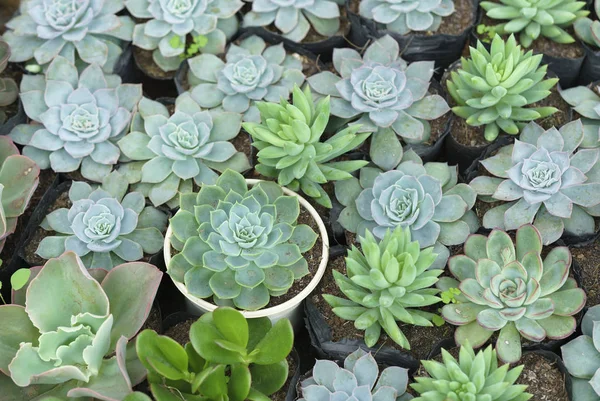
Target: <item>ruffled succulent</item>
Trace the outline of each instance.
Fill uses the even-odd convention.
[[[45,75],[24,75],[21,84],[21,97],[26,114],[31,120],[39,124],[22,124],[14,128],[10,135],[15,142],[24,146],[23,154],[34,160],[42,170],[50,168],[55,172],[71,172],[79,170],[86,179],[99,182],[109,173],[120,158],[119,148],[114,144],[128,129],[132,116],[142,95],[141,85],[121,84],[121,78],[115,75],[105,75],[98,65],[91,65],[80,74],[75,66],[65,58],[59,56],[49,65]]]
[[[293,102],[282,99],[280,104],[261,102],[256,104],[260,111],[262,124],[248,122],[243,124],[244,129],[253,137],[253,146],[259,149],[257,171],[267,177],[277,178],[278,183],[295,191],[301,190],[320,204],[328,208],[333,207],[330,198],[321,185],[333,181],[352,179],[351,173],[368,164],[365,160],[331,161],[361,145],[370,134],[356,134],[360,126],[347,127],[323,142],[319,141],[329,121],[330,97],[323,98],[315,105],[312,99],[310,87],[306,86],[303,93],[296,85],[293,92]]]
[[[335,314],[344,319],[353,321],[356,328],[365,331],[364,339],[367,346],[373,347],[379,339],[382,328],[392,340],[405,349],[410,349],[410,344],[396,321],[408,324],[427,327],[432,326],[431,319],[435,315],[418,309],[440,302],[439,290],[430,287],[436,283],[443,270],[430,268],[437,256],[430,247],[421,251],[417,241],[411,241],[410,229],[399,226],[392,231],[388,230],[381,241],[377,241],[368,230],[363,237],[359,237],[362,253],[353,245],[346,259],[347,276],[333,269],[333,274],[336,284],[349,300],[328,294],[323,294],[324,299],[331,305]]]
[[[188,81],[192,86],[191,95],[202,107],[209,108],[222,107],[225,111],[243,113],[243,121],[260,122],[259,110],[254,104],[258,101],[278,102],[281,98],[288,99],[294,85],[302,85],[305,77],[302,71],[302,62],[293,56],[287,54],[282,44],[267,46],[264,40],[257,36],[251,36],[239,42],[239,45],[231,44],[225,57],[225,62],[213,55],[204,54],[188,60],[189,66]]]
[[[554,247],[541,262],[542,241],[539,231],[532,225],[524,225],[516,231],[516,249],[510,236],[502,230],[493,230],[488,237],[481,235],[471,235],[464,245],[464,255],[453,256],[448,263],[449,270],[456,279],[445,277],[439,279],[437,286],[443,291],[453,288],[460,288],[461,294],[456,296],[457,303],[445,305],[442,309],[442,317],[450,323],[458,326],[455,332],[455,339],[459,346],[469,342],[476,347],[483,345],[495,332],[499,331],[496,346],[497,354],[504,362],[513,363],[521,359],[521,337],[534,342],[540,342],[546,339],[564,339],[574,332],[577,326],[574,316],[585,306],[586,294],[569,275],[571,255],[567,247]]]
[[[410,228],[411,238],[420,244],[421,249],[433,246],[433,250],[438,256],[434,264],[435,268],[443,268],[449,256],[449,252],[446,246],[462,244],[470,234],[475,232],[479,226],[477,218],[472,209],[476,199],[476,192],[469,185],[457,183],[457,168],[449,166],[445,163],[427,163],[423,165],[422,161],[412,150],[404,153],[404,159],[395,170],[385,172],[373,167],[366,167],[360,170],[360,177],[334,183],[336,198],[344,207],[338,221],[348,231],[362,236],[369,230],[378,238],[383,238],[388,229],[394,230],[398,226]]]
[[[6,113],[3,108],[12,104],[17,100],[19,92],[18,86],[14,80],[10,78],[1,78],[1,74],[6,68],[11,54],[11,50],[7,43],[0,38],[0,126],[6,121],[7,117]]]
[[[123,51],[122,41],[130,42],[132,38],[134,23],[130,16],[118,15],[124,8],[123,0],[30,0],[21,2],[19,14],[6,24],[7,29],[4,38],[12,48],[11,62],[25,62],[34,59],[37,64],[46,65],[59,56],[65,57],[73,64],[80,60],[88,64],[96,64],[103,68],[106,73],[112,73],[116,62]]]
[[[468,342],[460,347],[458,362],[447,350],[442,349],[442,362],[430,360],[422,361],[422,364],[429,376],[415,378],[416,383],[410,385],[420,396],[413,401],[444,401],[448,400],[465,401],[477,400],[496,401],[527,401],[533,396],[525,392],[528,386],[515,384],[523,369],[523,365],[509,369],[508,363],[499,367],[496,351],[490,346],[476,354]]]
[[[136,25],[133,31],[133,44],[138,47],[149,51],[153,51],[152,56],[155,63],[164,71],[175,71],[180,65],[188,36],[206,38],[206,43],[200,49],[202,53],[219,54],[225,51],[226,41],[238,30],[238,21],[235,15],[244,4],[241,0],[125,0],[125,4],[129,12],[135,17],[146,21]]]
[[[76,253],[69,252],[47,262],[44,267],[32,267],[30,280],[25,287],[13,294],[13,304],[0,306],[0,318],[3,323],[0,327],[0,384],[3,400],[23,400],[44,399],[63,400],[81,397],[101,399],[121,400],[132,393],[132,388],[144,379],[146,371],[136,356],[133,342],[127,343],[144,325],[163,274],[156,267],[145,263],[129,263],[118,266],[108,272],[102,269],[87,271]]]
[[[531,51],[524,53],[512,34],[505,43],[497,34],[493,40],[489,52],[479,40],[476,48],[470,47],[470,58],[461,58],[461,67],[456,71],[452,71],[447,82],[448,91],[457,105],[451,109],[458,116],[466,120],[467,124],[473,126],[485,126],[485,140],[494,141],[501,131],[515,136],[527,122],[546,117],[558,111],[553,107],[525,107],[546,98],[550,93],[550,89],[558,82],[557,78],[546,79],[547,65],[539,67],[543,54],[534,55]]]
[[[252,11],[245,13],[243,23],[245,27],[266,26],[273,24],[281,32],[283,37],[300,43],[307,35],[311,28],[321,35],[328,37],[335,35],[340,28],[340,5],[344,5],[344,0],[245,0],[252,3]]]
[[[562,357],[566,368],[571,376],[573,401],[591,401],[600,399],[600,330],[598,330],[600,322],[600,304],[592,307],[588,310],[583,318],[581,325],[582,335],[574,339],[561,347]]]
[[[442,21],[442,17],[447,17],[454,13],[455,9],[453,0],[383,0],[365,0],[360,2],[359,9],[359,13],[362,17],[376,22],[385,26],[387,30],[397,32],[403,35],[413,31],[437,31]]]
[[[560,238],[564,232],[571,235],[589,235],[595,232],[595,216],[600,216],[600,165],[598,161],[600,149],[578,149],[584,137],[582,123],[578,120],[565,125],[558,130],[554,127],[546,131],[535,123],[527,125],[515,143],[501,148],[496,155],[480,162],[493,175],[476,177],[470,184],[483,201],[492,202],[502,201],[506,202],[487,211],[483,219],[483,227],[513,230],[524,224],[533,223],[540,232],[545,245],[551,244]]]
[[[482,1],[480,5],[486,12],[487,17],[499,20],[509,20],[493,27],[494,31],[500,35],[519,33],[519,42],[525,47],[529,47],[540,35],[558,43],[568,44],[576,41],[566,30],[573,24],[576,19],[587,16],[590,11],[582,10],[586,5],[586,1],[566,0],[555,1],[551,0],[499,0],[499,2],[491,1]]]
[[[308,225],[296,224],[300,211],[297,196],[284,196],[281,187],[272,182],[260,182],[249,190],[244,177],[232,170],[226,170],[217,180],[215,185],[203,185],[198,193],[181,194],[180,209],[170,221],[173,234],[171,245],[180,252],[173,257],[168,266],[168,272],[176,282],[184,283],[189,294],[201,298],[212,297],[217,305],[231,304],[240,309],[257,310],[267,305],[271,296],[284,295],[296,280],[308,274],[308,264],[302,254],[312,248],[318,236]]]
[[[150,206],[146,208],[144,196],[138,192],[127,192],[129,186],[125,178],[116,171],[106,176],[101,187],[94,189],[88,184],[83,182],[73,182],[69,191],[69,199],[72,204],[70,208],[60,208],[47,215],[41,225],[44,229],[54,231],[56,235],[45,237],[40,243],[35,253],[45,259],[57,257],[66,251],[75,252],[82,260],[86,267],[109,269],[121,263],[141,260],[144,254],[155,254],[161,250],[164,238],[162,233],[166,230],[167,216],[162,212]]]
[[[596,93],[599,87],[594,85],[590,88],[581,86],[567,89],[562,89],[559,87],[560,96],[582,117],[580,119],[583,125],[584,132],[584,136],[579,148],[596,148],[600,147],[600,97]]]
[[[600,21],[597,20],[593,21],[586,17],[582,17],[584,18],[579,18],[573,23],[573,27],[578,38],[584,42],[596,48],[600,48]],[[598,16],[600,15],[600,0],[594,0],[594,7],[595,15]]]
[[[344,359],[343,369],[334,362],[326,360],[317,360],[312,371],[312,376],[301,383],[301,397],[298,401],[327,401],[333,398],[342,401],[359,399],[363,401],[406,401],[413,398],[406,392],[408,381],[408,373],[406,369],[395,366],[388,367],[379,374],[379,368],[373,356],[359,348]]]
[[[175,112],[171,115],[166,106],[158,102],[143,98],[140,103],[138,112],[134,117],[130,133],[118,142],[122,152],[133,162],[122,165],[120,169],[134,185],[134,190],[142,192],[156,206],[166,204],[175,208],[179,199],[179,193],[192,192],[194,184],[215,184],[218,175],[214,170],[221,172],[228,168],[238,171],[244,171],[250,168],[249,161],[243,153],[237,151],[231,142],[227,142],[239,134],[241,125],[241,114],[215,110],[207,111],[202,109],[188,93],[184,93],[176,99]]]

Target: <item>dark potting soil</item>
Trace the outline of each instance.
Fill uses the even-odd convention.
[[[145,322],[141,328],[140,332],[146,329],[154,330],[156,332],[160,334],[162,331],[162,319],[161,315],[160,310],[156,303],[151,306],[151,308],[148,316]]]
[[[237,150],[244,153],[252,165],[254,165],[252,158],[253,154],[251,140],[249,135],[245,130],[240,130],[240,133],[234,138],[231,141],[235,148]]]
[[[138,64],[144,71],[147,74],[152,78],[160,79],[165,80],[172,79],[176,76],[176,71],[165,72],[154,62],[153,57],[153,51],[141,49],[141,48],[134,46],[133,49],[133,55],[135,60]]]
[[[597,240],[587,246],[577,247],[570,247],[573,259],[579,266],[581,277],[581,284],[587,296],[586,306],[591,307],[600,303],[600,272],[599,268],[600,264],[600,242]]]

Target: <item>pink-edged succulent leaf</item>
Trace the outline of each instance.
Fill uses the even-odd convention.
[[[442,315],[445,320],[452,324],[457,325],[464,325],[472,322],[477,318],[478,313],[488,308],[487,306],[472,304],[474,303],[459,303],[455,304],[451,304],[445,305],[442,309]]]
[[[538,342],[542,341],[546,337],[546,333],[542,326],[536,321],[531,319],[526,318],[522,318],[514,323],[521,336],[531,341]]]
[[[517,231],[516,238],[516,244],[517,260],[522,261],[526,254],[530,252],[535,252],[539,254],[542,249],[542,239],[540,233],[533,225],[529,224],[520,227]]]
[[[548,338],[554,340],[560,340],[566,338],[572,334],[575,330],[577,326],[575,318],[571,316],[562,316],[552,315],[550,317],[536,321],[545,329]]]
[[[477,234],[473,234],[468,237],[464,245],[464,249],[465,255],[474,260],[478,260],[483,258],[487,258],[486,247],[487,237],[483,235]]]
[[[547,298],[552,300],[555,306],[554,314],[561,316],[572,316],[582,310],[586,302],[586,293],[580,288],[572,288],[562,291],[558,291],[548,295]]]
[[[0,169],[0,182],[4,187],[2,194],[2,205],[7,218],[17,217],[21,215],[27,207],[31,197],[37,187],[39,180],[40,169],[35,162],[27,157],[18,155],[12,155],[5,160]]]
[[[513,323],[508,323],[500,332],[496,344],[496,348],[498,356],[502,361],[509,363],[517,362],[521,357],[521,343],[520,334]]]
[[[8,374],[8,366],[16,354],[22,342],[28,342],[36,344],[39,336],[39,332],[31,322],[23,306],[17,305],[4,305],[0,307],[0,320],[3,324],[0,324],[0,371],[5,374]]]
[[[544,260],[543,264],[544,268],[543,274],[540,280],[541,292],[540,296],[545,296],[559,290],[568,278],[569,270],[572,261],[570,251],[565,247],[556,247],[551,250]]]
[[[4,163],[6,159],[10,156],[17,155],[21,155],[17,147],[9,136],[0,136],[0,165]]]
[[[507,321],[497,310],[489,308],[480,312],[477,316],[477,321],[479,325],[488,330],[495,331],[502,329],[507,323]]]
[[[475,271],[476,267],[476,262],[472,259],[465,255],[457,255],[450,258],[448,262],[448,266],[451,272],[458,280],[462,281],[468,278],[476,279],[476,275]]]
[[[486,243],[486,250],[488,257],[497,263],[501,267],[510,262],[515,260],[516,256],[515,249],[513,242],[509,235],[505,232],[500,230],[492,230]]]

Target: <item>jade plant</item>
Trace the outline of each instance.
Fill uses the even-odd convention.
[[[142,193],[156,206],[166,204],[172,208],[178,204],[179,193],[192,192],[193,185],[214,184],[219,173],[229,168],[239,171],[244,171],[250,168],[248,159],[242,152],[238,152],[230,141],[240,132],[241,114],[214,110],[202,110],[198,104],[187,92],[176,98],[175,110],[172,115],[164,104],[144,98],[140,101],[139,108],[133,119],[130,133],[117,142],[123,154],[133,162],[120,165],[120,171],[127,176],[130,183],[134,183],[133,189]]]
[[[456,71],[452,71],[447,82],[448,91],[456,103],[452,110],[459,117],[465,119],[468,125],[476,127],[484,126],[484,136],[487,141],[494,141],[501,131],[516,136],[527,122],[547,117],[558,110],[552,106],[538,107],[532,105],[550,95],[550,90],[558,82],[557,78],[544,79],[547,71],[547,65],[540,66],[543,54],[533,55],[532,51],[525,53],[517,43],[513,34],[504,42],[500,36],[496,35],[493,40],[489,52],[479,40],[476,48],[470,47],[470,58],[461,58],[460,66]]]
[[[133,30],[133,45],[148,51],[152,51],[152,60],[165,72],[177,70],[186,52],[186,43],[189,36],[198,42],[198,38],[203,38],[200,49],[203,53],[218,54],[224,52],[227,40],[236,33],[238,26],[238,21],[235,14],[240,10],[244,3],[240,0],[125,0],[125,5],[130,13],[135,17],[144,21],[137,24]]]
[[[35,253],[45,259],[57,257],[66,251],[75,252],[87,268],[100,268],[109,269],[122,263],[140,260],[146,254],[151,255],[159,252],[163,245],[163,233],[166,229],[167,215],[151,206],[146,207],[144,196],[138,192],[128,192],[129,185],[124,176],[115,171],[103,179],[102,186],[95,189],[87,183],[74,181],[69,190],[70,208],[59,208],[47,214],[40,227],[55,233],[42,239]]]
[[[595,216],[600,216],[600,165],[598,161],[600,149],[578,149],[584,137],[584,132],[582,123],[578,120],[564,125],[560,129],[552,128],[546,131],[535,123],[531,123],[524,128],[519,138],[514,144],[503,147],[492,157],[482,160],[481,164],[492,176],[478,176],[470,183],[483,201],[503,203],[488,210],[483,217],[483,227],[513,230],[524,224],[533,223],[540,232],[545,245],[555,242],[565,233],[578,236],[595,234]]]
[[[493,230],[488,237],[481,235],[471,235],[464,244],[464,254],[453,256],[448,263],[449,270],[455,278],[441,277],[437,285],[443,292],[449,288],[460,288],[461,294],[456,296],[458,303],[445,305],[442,309],[442,316],[448,322],[458,326],[455,332],[455,340],[460,346],[469,343],[476,347],[483,345],[497,332],[496,349],[500,360],[509,363],[517,362],[521,357],[521,337],[532,342],[540,342],[546,339],[565,339],[574,332],[577,325],[574,316],[585,306],[586,294],[569,275],[572,258],[567,247],[554,247],[542,261],[542,239],[538,230],[532,225],[524,225],[517,230],[515,243],[505,231]]]
[[[97,64],[107,73],[112,73],[116,62],[123,51],[124,42],[131,42],[134,24],[132,18],[121,13],[124,8],[124,0],[30,0],[21,2],[19,13],[6,24],[7,30],[4,34],[4,39],[12,48],[11,62],[34,62],[40,65],[46,65],[58,56],[66,57],[71,63]]]
[[[561,347],[562,357],[566,368],[571,376],[572,384],[573,401],[591,401],[600,399],[600,332],[598,329],[600,322],[600,306],[597,305],[590,308],[586,313],[581,324],[582,335],[572,340]]]
[[[413,401],[473,401],[477,400],[496,401],[526,401],[532,398],[532,394],[526,393],[527,385],[515,384],[523,369],[523,364],[510,369],[508,364],[499,365],[496,351],[489,345],[485,350],[475,353],[468,342],[460,347],[458,360],[442,347],[442,361],[426,360],[421,362],[428,376],[415,377],[415,382],[409,386],[420,395]]]
[[[203,54],[188,60],[189,67],[188,82],[192,86],[191,95],[202,107],[209,108],[221,107],[226,111],[243,113],[243,121],[260,122],[259,111],[255,104],[258,101],[278,102],[281,98],[288,99],[294,85],[302,85],[305,78],[302,72],[302,61],[291,55],[287,55],[282,43],[275,45],[268,46],[262,38],[254,35],[240,41],[239,45],[231,44],[225,56],[225,62],[215,55]]]
[[[432,1],[420,0],[365,0],[360,2],[359,9],[359,14],[364,18],[374,21],[389,30],[403,35],[413,31],[421,32],[426,31],[435,32],[439,28],[443,17],[447,17],[455,12],[454,0],[436,0]]]
[[[582,17],[584,18],[579,18],[573,23],[573,27],[578,38],[587,44],[593,46],[595,49],[600,48],[600,21],[597,20],[593,21],[586,17]],[[594,9],[596,16],[600,16],[600,0],[594,0]]]
[[[268,400],[270,395],[282,388],[288,378],[289,367],[286,358],[292,350],[294,336],[291,324],[288,319],[282,319],[273,325],[267,317],[246,320],[241,312],[225,307],[221,307],[205,314],[192,324],[189,335],[190,340],[184,347],[169,337],[159,335],[151,330],[145,330],[138,336],[136,346],[138,357],[149,372],[148,377],[152,394],[157,401],[187,400],[223,401]]]
[[[31,277],[25,288],[13,293],[13,304],[0,306],[0,350],[0,384],[3,400],[30,400],[51,397],[61,400],[83,397],[111,400],[121,400],[132,393],[132,388],[144,379],[146,371],[135,355],[134,344],[127,341],[135,336],[146,320],[163,274],[155,266],[139,262],[123,264],[110,270],[96,269],[88,271],[75,253],[67,252],[58,258],[49,260],[43,267],[33,267]]]
[[[583,9],[586,5],[586,1],[566,0],[500,0],[499,2],[491,1],[483,1],[480,5],[485,11],[488,18],[507,21],[494,26],[495,32],[500,35],[511,34],[519,34],[519,42],[525,47],[530,47],[533,42],[541,36],[545,37],[555,42],[563,44],[574,43],[575,39],[566,31],[578,19],[588,15],[589,11]]]
[[[128,129],[132,116],[142,95],[141,85],[122,84],[120,77],[113,75],[105,75],[100,67],[96,64],[89,66],[79,74],[75,65],[62,56],[57,56],[48,67],[45,75],[24,75],[21,84],[21,98],[26,114],[35,123],[17,125],[9,135],[17,144],[24,145],[23,154],[34,160],[42,170],[51,168],[55,173],[80,171],[83,177],[92,181],[101,182],[103,177],[110,173],[120,157],[119,148],[114,144]]]
[[[351,173],[367,165],[367,161],[359,160],[331,161],[363,144],[370,133],[357,134],[360,126],[347,127],[323,142],[320,141],[328,123],[330,115],[330,97],[323,98],[314,104],[309,85],[303,91],[296,85],[293,90],[293,100],[291,104],[283,98],[279,104],[275,103],[260,102],[256,104],[260,112],[262,124],[247,122],[242,124],[244,128],[252,137],[254,147],[258,149],[256,170],[264,176],[277,179],[278,183],[295,191],[301,190],[321,205],[331,209],[332,204],[328,194],[320,185],[333,181],[352,179]]]
[[[2,78],[2,73],[6,68],[11,54],[11,50],[8,44],[0,38],[0,127],[7,119],[7,115],[4,108],[12,104],[17,100],[19,92],[18,86],[14,80],[10,78]]]
[[[380,374],[378,365],[373,356],[359,348],[346,357],[342,367],[333,361],[323,360],[317,360],[312,371],[312,376],[302,382],[300,386],[301,397],[298,401],[328,401],[332,399],[341,400],[350,400],[359,399],[365,401],[375,400],[380,401],[406,401],[412,399],[411,395],[406,392],[408,381],[408,374],[407,369],[395,366],[387,367]]]
[[[203,185],[198,193],[181,194],[180,209],[170,221],[173,232],[170,245],[180,252],[174,255],[166,270],[176,282],[184,283],[189,294],[201,298],[211,297],[217,305],[235,305],[238,309],[255,310],[262,308],[268,304],[271,296],[279,296],[285,294],[295,281],[309,273],[307,260],[301,255],[312,248],[318,236],[308,225],[296,223],[300,212],[298,197],[284,195],[280,186],[273,182],[263,181],[249,189],[243,175],[227,169],[217,180],[215,185]]]
[[[378,342],[382,328],[392,340],[405,349],[410,349],[410,345],[397,322],[427,327],[434,326],[431,322],[434,314],[418,309],[440,302],[439,290],[431,287],[436,283],[443,270],[431,267],[437,256],[430,247],[420,251],[419,243],[411,240],[410,228],[399,226],[392,231],[388,230],[381,241],[376,240],[368,230],[363,238],[359,236],[362,252],[353,245],[346,259],[347,276],[333,269],[334,280],[341,291],[349,300],[328,294],[323,294],[324,299],[331,305],[334,313],[343,319],[353,321],[356,328],[365,331],[364,340],[367,346],[372,347]]]
[[[344,0],[245,0],[252,4],[252,10],[244,14],[243,27],[260,27],[274,24],[275,28],[280,31],[283,37],[296,42],[301,42],[307,35],[311,28],[320,35],[327,37],[335,35],[340,28],[340,6],[344,4]]]
[[[583,139],[579,147],[582,148],[596,148],[600,147],[600,97],[596,92],[600,90],[596,84],[589,87],[580,86],[567,89],[559,89],[561,97],[581,116],[581,121],[583,125],[584,133]]]
[[[11,139],[5,136],[0,136],[0,252],[3,248],[7,237],[15,232],[19,216],[23,214],[27,208],[30,200],[38,186],[40,170],[34,161],[26,157],[19,154],[19,150],[14,144]]]
[[[360,170],[359,178],[353,178],[335,183],[335,192],[337,200],[345,207],[342,211],[338,220],[344,229],[362,236],[369,230],[378,238],[383,238],[388,229],[392,230],[399,226],[408,227],[413,241],[417,241],[422,249],[433,246],[433,250],[438,256],[434,264],[435,268],[443,268],[449,256],[447,246],[463,244],[468,236],[479,228],[477,218],[472,210],[476,199],[476,192],[468,185],[457,182],[457,167],[442,163],[432,162],[424,164],[413,150],[405,152],[403,161],[393,170],[385,172],[373,167],[366,167]]]

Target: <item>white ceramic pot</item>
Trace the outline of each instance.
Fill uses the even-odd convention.
[[[246,318],[250,318],[269,317],[273,322],[283,318],[288,318],[296,328],[303,326],[303,314],[302,301],[310,295],[322,278],[328,263],[329,251],[329,240],[325,226],[317,211],[302,197],[296,193],[288,189],[283,187],[283,191],[285,195],[294,196],[298,197],[300,205],[309,212],[312,218],[316,221],[322,243],[322,252],[321,261],[312,279],[309,283],[302,291],[292,298],[276,306],[254,311],[241,311]],[[187,311],[194,314],[201,314],[212,311],[217,308],[217,306],[201,298],[196,297],[188,293],[186,286],[182,283],[173,280],[174,284],[185,295],[187,302]],[[171,242],[172,230],[169,225],[165,236],[164,247],[164,257],[166,265],[169,265],[171,258]],[[246,182],[250,187],[260,182],[260,180],[252,179],[247,179]]]

